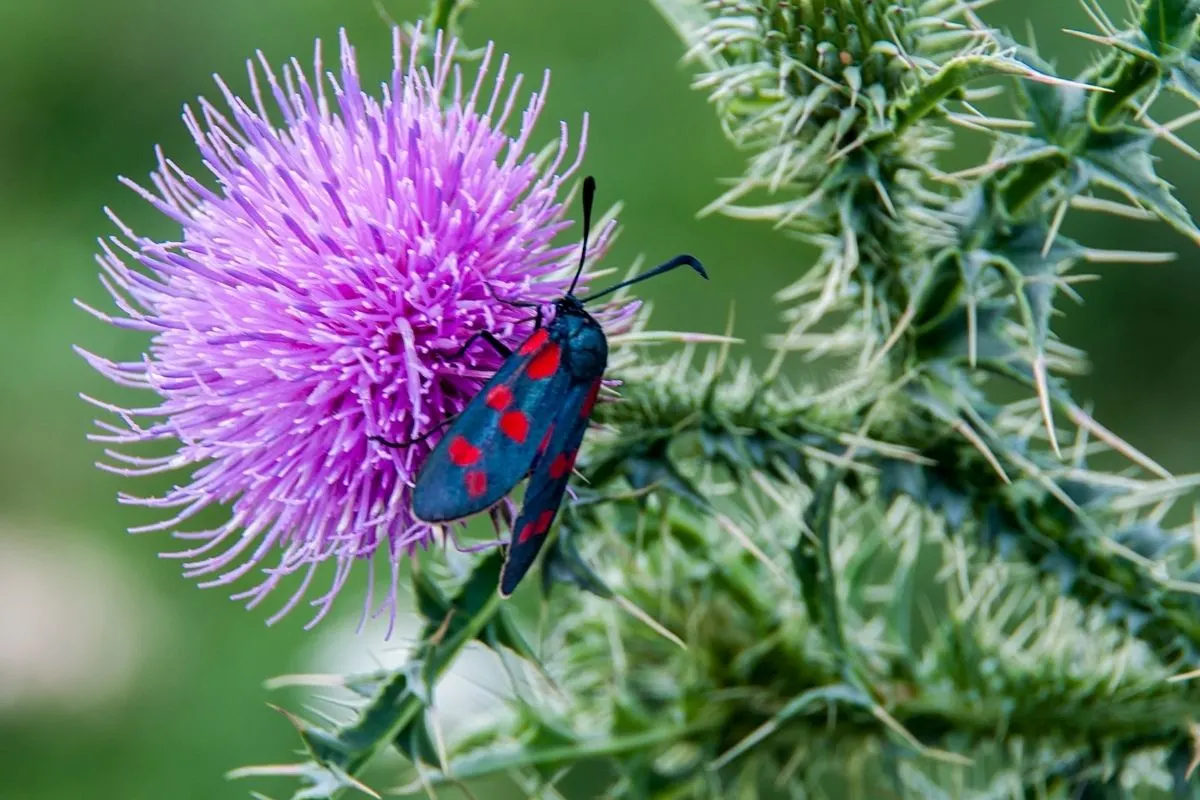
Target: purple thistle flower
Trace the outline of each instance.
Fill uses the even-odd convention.
[[[488,93],[484,86],[493,52],[489,45],[475,80],[468,86],[439,35],[431,69],[418,66],[416,42],[405,61],[396,29],[393,74],[378,100],[361,91],[353,50],[342,32],[340,76],[323,75],[319,41],[312,84],[294,59],[278,80],[261,54],[257,56],[284,124],[272,124],[255,65],[249,62],[253,107],[216,80],[232,113],[227,117],[202,98],[199,115],[185,107],[184,119],[217,186],[210,189],[159,152],[152,191],[121,179],[183,229],[179,242],[159,242],[137,235],[108,211],[122,235],[101,243],[101,278],[123,316],[82,307],[109,324],[154,334],[149,351],[140,361],[116,362],[79,349],[91,365],[118,384],[151,390],[162,398],[157,406],[126,409],[84,398],[121,419],[122,426],[101,422],[94,439],[124,446],[177,438],[178,452],[157,458],[106,450],[113,463],[100,466],[123,475],[147,475],[193,468],[189,481],[158,497],[120,496],[121,502],[171,510],[172,517],[130,532],[170,530],[190,546],[165,555],[185,559],[185,574],[205,586],[228,585],[260,566],[263,580],[233,597],[256,606],[287,576],[300,572],[299,585],[272,623],[301,601],[319,564],[331,559],[337,565],[330,589],[311,602],[324,617],[357,560],[368,560],[384,546],[392,573],[384,605],[394,616],[399,559],[431,541],[434,531],[411,517],[409,492],[415,473],[437,438],[398,452],[381,448],[366,437],[409,440],[462,408],[499,364],[498,356],[482,345],[451,359],[472,333],[486,328],[513,345],[532,330],[530,311],[509,302],[551,301],[566,291],[579,245],[554,246],[551,241],[567,227],[563,189],[579,167],[586,138],[586,115],[575,161],[561,170],[570,144],[564,122],[559,143],[537,157],[526,152],[549,82],[529,98],[516,137],[501,132],[516,105],[520,76],[505,90],[506,55]],[[218,528],[185,532],[178,527],[212,505],[229,505],[230,519]],[[611,237],[609,225],[590,249],[599,258]]]

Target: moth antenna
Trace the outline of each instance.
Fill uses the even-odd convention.
[[[596,184],[594,177],[589,175],[584,180],[582,190],[583,216],[583,234],[579,264],[567,294],[572,295],[583,270],[585,262]]]
[[[708,279],[707,273],[699,260],[689,254],[681,254],[648,271],[603,290],[581,299],[580,303],[585,303],[603,296],[607,295],[627,286],[643,281],[685,265],[690,267],[704,279]]]

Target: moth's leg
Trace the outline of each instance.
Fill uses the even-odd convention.
[[[452,359],[463,356],[474,342],[480,339],[486,342],[503,358],[507,358],[512,354],[512,350],[495,336],[491,331],[484,330],[475,333],[471,335],[463,346],[457,351],[446,357]]]
[[[367,436],[368,440],[380,443],[387,447],[395,449],[403,449],[422,441],[437,431],[452,423],[459,416],[455,414],[443,420],[421,434],[409,440],[401,442],[393,442],[379,436]]]

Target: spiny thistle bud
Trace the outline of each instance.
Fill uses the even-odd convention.
[[[904,123],[898,111],[950,59],[964,53],[972,43],[992,44],[984,34],[932,12],[941,4],[871,0],[716,0],[705,5],[711,16],[705,24],[678,13],[673,17],[693,44],[688,53],[707,67],[695,85],[709,92],[732,141],[755,152],[744,178],[729,192],[708,207],[738,216],[811,227],[811,220],[835,218],[838,201],[822,202],[868,182],[889,181],[902,166],[917,167],[938,142],[915,136],[882,142],[880,147],[863,147],[872,138],[888,139]],[[797,200],[750,209],[730,205],[758,188],[774,193],[785,187]],[[659,4],[671,12],[686,4],[665,0]],[[861,159],[840,158],[862,148]],[[834,162],[847,162],[847,169],[839,170]]]
[[[811,112],[805,120],[796,120],[790,132],[799,136],[806,126],[810,132],[839,117],[844,109],[856,109],[853,115],[879,113],[886,105],[887,98],[896,96],[915,82],[911,70],[914,58],[931,65],[942,50],[919,32],[934,23],[946,24],[941,18],[923,18],[913,3],[876,0],[768,0],[758,3],[735,0],[716,0],[708,5],[714,18],[700,34],[697,47],[706,49],[709,57],[724,61],[729,67],[711,72],[699,85],[717,88],[716,96],[737,96],[743,100],[792,97],[810,98]]]

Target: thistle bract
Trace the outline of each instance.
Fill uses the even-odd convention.
[[[568,130],[541,155],[526,153],[548,84],[528,98],[515,136],[503,131],[518,105],[521,77],[506,83],[506,56],[491,80],[492,48],[486,50],[474,81],[464,80],[453,59],[455,44],[437,41],[428,68],[419,62],[420,41],[404,52],[396,30],[392,76],[378,99],[362,91],[353,49],[342,34],[340,73],[324,75],[318,41],[312,82],[294,59],[278,78],[261,55],[250,67],[251,99],[246,103],[218,79],[228,113],[203,100],[183,116],[216,185],[206,185],[160,153],[152,190],[124,181],[183,229],[179,241],[152,241],[116,220],[122,234],[102,244],[102,279],[122,313],[115,316],[87,309],[110,324],[154,334],[149,352],[138,361],[118,362],[81,350],[88,363],[119,384],[152,390],[162,401],[150,407],[123,409],[93,400],[122,424],[100,423],[113,471],[132,476],[195,469],[161,497],[122,496],[122,501],[168,511],[169,518],[134,530],[170,530],[188,546],[169,555],[184,559],[186,573],[208,586],[230,584],[261,566],[261,580],[235,597],[256,605],[293,572],[300,583],[276,618],[301,601],[317,566],[329,559],[338,565],[330,589],[312,602],[324,616],[355,562],[385,550],[393,577],[383,607],[394,609],[397,559],[431,540],[431,529],[412,518],[408,500],[413,476],[436,438],[399,451],[380,449],[368,436],[407,441],[460,410],[500,362],[488,347],[474,347],[457,356],[472,334],[484,329],[513,344],[533,328],[530,310],[512,304],[554,300],[566,289],[578,245],[552,242],[566,226],[563,191],[582,158],[586,119],[576,158],[568,162]],[[186,530],[191,518],[217,504],[229,504],[229,520],[214,529]],[[126,446],[177,438],[178,451],[157,457],[126,453]],[[602,256],[608,236],[602,231],[591,252]]]

